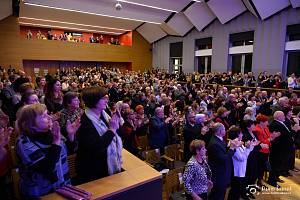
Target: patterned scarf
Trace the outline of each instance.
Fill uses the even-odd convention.
[[[117,173],[121,171],[122,161],[122,141],[120,137],[116,134],[111,143],[108,147],[107,150],[107,159],[108,171],[109,175],[111,175]],[[87,108],[85,111],[85,113],[87,116],[92,122],[97,131],[100,136],[103,136],[108,129],[107,125],[106,124],[103,120],[98,118],[98,116],[96,116],[94,112]],[[107,123],[110,121],[111,117],[103,110],[101,114]]]

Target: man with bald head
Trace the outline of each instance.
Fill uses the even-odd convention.
[[[280,97],[278,101],[274,106],[272,109],[273,113],[272,111],[273,115],[276,111],[282,111],[289,106],[289,101],[288,97],[284,96],[282,97]]]
[[[278,187],[277,182],[278,181],[280,181],[279,177],[280,175],[287,176],[289,175],[289,161],[291,156],[293,152],[293,142],[291,130],[286,125],[284,122],[285,120],[285,116],[283,112],[281,111],[275,111],[273,115],[274,120],[270,123],[269,129],[272,135],[271,136],[271,143],[270,160],[271,168],[272,168],[270,173],[268,183],[274,187]],[[279,132],[280,134],[277,133]]]
[[[225,141],[223,141],[223,137],[225,136],[226,132],[224,125],[218,122],[212,126],[213,135],[208,145],[208,152],[207,150],[208,158],[208,162],[210,166],[212,173],[212,177],[213,187],[211,191],[209,199],[216,200],[222,200],[225,198],[226,190],[231,181],[232,165],[232,157],[235,152],[235,148],[237,147],[236,143],[232,142],[229,143],[229,148],[227,151],[227,145]]]

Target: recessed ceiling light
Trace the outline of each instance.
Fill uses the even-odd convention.
[[[163,8],[149,5],[138,3],[125,0],[118,0],[118,2],[122,2],[135,5],[146,7],[156,9],[170,12],[174,12],[177,13],[177,11]]]
[[[47,22],[60,23],[72,25],[85,26],[87,27],[102,28],[115,30],[126,31],[133,31],[131,30],[126,29],[114,28],[110,27],[98,26],[93,25],[81,24],[69,22],[58,21],[45,19],[34,18],[26,17],[21,17],[18,19],[24,19],[35,20]]]
[[[44,24],[30,23],[23,22],[19,22],[19,24],[24,25],[28,25],[42,27],[57,28],[61,29],[76,30],[89,32],[100,33],[104,33],[117,35],[124,34],[122,33],[113,32],[105,31],[96,30],[86,29],[76,28],[61,26],[56,26]]]
[[[143,20],[130,18],[115,16],[102,14],[89,12],[77,10],[64,8],[57,7],[44,5],[32,3],[28,3],[26,2],[23,4],[27,5],[39,7],[49,8],[59,10],[74,12],[86,14],[101,16],[115,18],[128,20],[141,22],[145,22],[155,24],[160,24],[162,23],[149,21]]]

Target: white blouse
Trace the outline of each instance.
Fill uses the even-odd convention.
[[[248,156],[253,149],[253,146],[249,148],[246,148],[243,146],[239,147],[238,147],[232,158],[233,162],[234,170],[234,176],[237,177],[245,177],[247,161]]]

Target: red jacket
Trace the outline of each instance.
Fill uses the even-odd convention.
[[[270,132],[268,128],[267,127],[263,130],[261,126],[258,124],[257,124],[254,131],[256,132],[258,138],[261,143],[269,145],[269,148],[262,148],[258,151],[260,152],[263,153],[267,153],[266,154],[270,152],[270,144],[271,146],[270,139]]]

